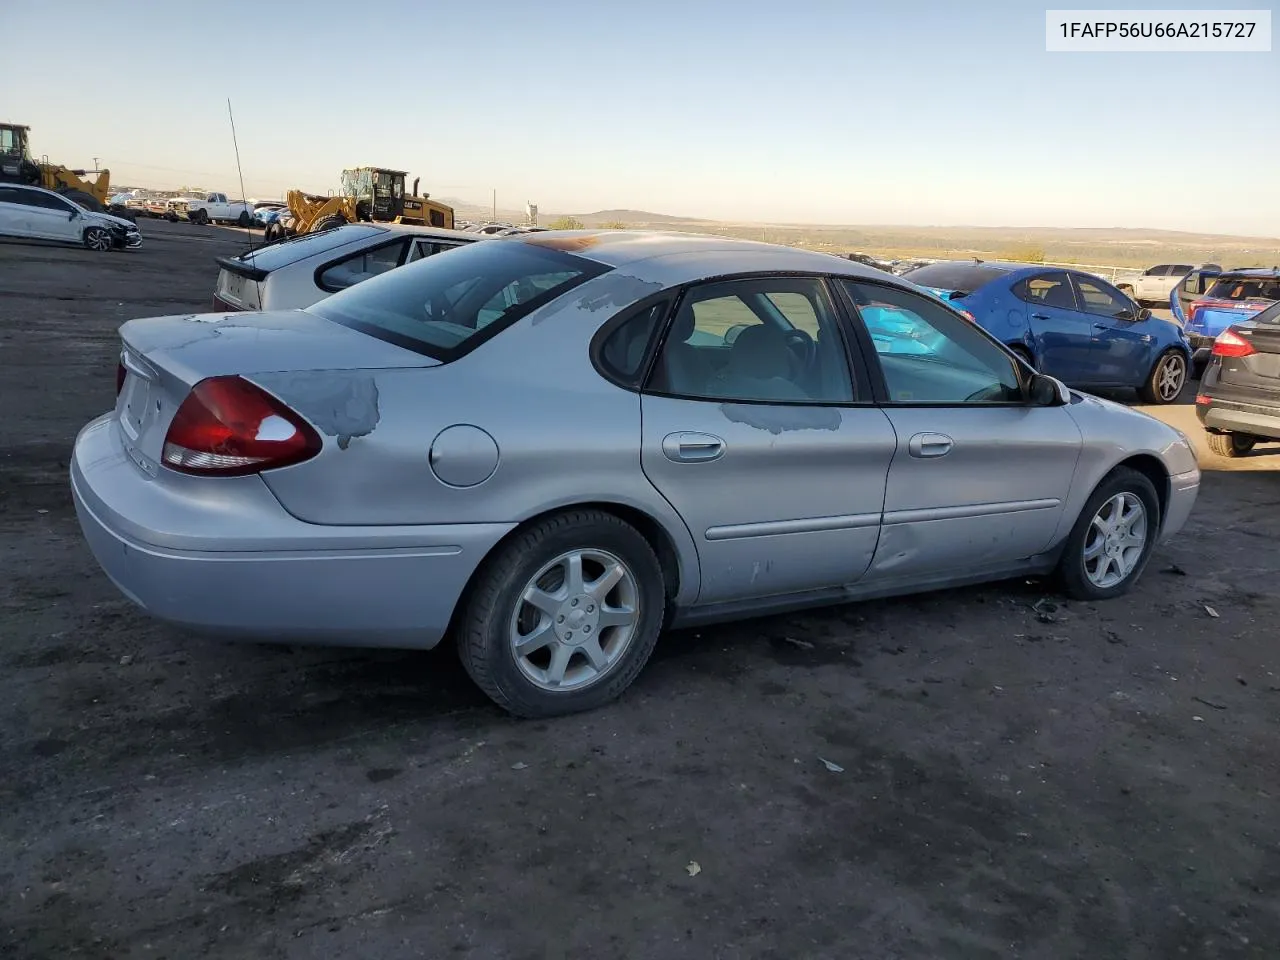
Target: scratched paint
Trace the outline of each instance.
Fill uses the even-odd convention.
[[[369,435],[375,430],[380,419],[379,394],[375,378],[370,373],[327,371],[322,376],[311,373],[283,373],[255,377],[262,385],[278,395],[323,433],[337,438],[338,449],[347,450],[352,439]]]
[[[720,405],[721,412],[728,420],[766,431],[775,435],[785,432],[801,430],[822,430],[835,431],[840,428],[842,421],[840,410],[832,408],[795,406],[771,406],[725,403]]]
[[[662,282],[646,281],[631,275],[609,273],[588,285],[589,294],[576,301],[575,306],[592,312],[612,306],[625,307],[663,290]]]

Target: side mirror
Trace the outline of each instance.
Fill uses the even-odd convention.
[[[1055,378],[1040,373],[1036,373],[1031,376],[1028,386],[1029,399],[1034,405],[1049,407],[1067,405],[1070,401],[1070,395],[1065,385]]]
[[[1140,308],[1136,316],[1137,321],[1144,321],[1150,319],[1152,315],[1151,309],[1145,308]]]
[[[78,212],[73,209],[68,212],[68,220],[74,220],[78,217]]]

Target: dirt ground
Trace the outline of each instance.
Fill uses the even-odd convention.
[[[1280,632],[1280,446],[1262,448],[1238,470],[1204,452],[1205,486],[1187,531],[1159,551],[1132,597],[1104,604],[1065,603],[1044,584],[1024,581],[669,635],[631,692],[614,707],[555,722],[513,722],[467,683],[454,654],[268,648],[191,639],[142,616],[102,576],[82,541],[68,493],[67,460],[77,428],[113,404],[117,325],[130,317],[201,309],[211,301],[215,257],[244,245],[235,232],[144,222],[145,248],[125,255],[0,243],[0,958],[33,958],[593,958],[1072,958],[1275,957],[1280,936]],[[1190,406],[1160,412],[1197,434]]]

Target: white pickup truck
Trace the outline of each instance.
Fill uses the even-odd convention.
[[[222,193],[209,193],[202,199],[191,199],[187,206],[187,217],[190,222],[199,224],[210,223],[233,223],[246,227],[252,224],[252,212],[244,201],[229,201],[227,195]]]

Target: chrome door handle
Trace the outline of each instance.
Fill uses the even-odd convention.
[[[944,456],[952,449],[953,439],[945,435],[934,433],[921,433],[911,437],[908,444],[908,450],[910,455],[917,458],[932,458]]]
[[[677,462],[703,462],[717,460],[724,453],[725,443],[721,438],[708,434],[692,432],[683,432],[666,435],[662,443],[663,453],[668,459]]]

